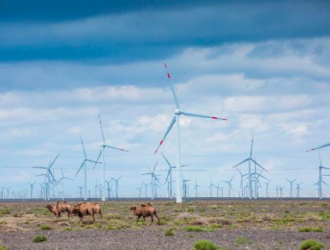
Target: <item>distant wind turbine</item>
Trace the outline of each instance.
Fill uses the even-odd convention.
[[[101,150],[96,161],[97,162],[98,162],[102,154],[102,164],[103,178],[102,185],[103,189],[102,196],[102,201],[105,201],[105,187],[106,189],[105,180],[105,153],[104,155],[105,148],[106,148],[128,152],[127,150],[110,146],[106,144],[105,137],[103,131],[103,129],[100,114],[99,116],[99,120],[101,131],[103,143],[101,146]],[[94,169],[96,165],[96,163],[95,162]]]
[[[30,196],[31,200],[33,197],[33,190],[35,183],[36,182],[30,183],[29,181],[30,189]]]
[[[293,182],[298,178],[296,178],[293,180],[286,179],[290,184],[290,197],[292,198],[293,197],[292,194],[292,188]]]
[[[161,145],[162,145],[168,134],[176,122],[177,124],[177,163],[176,165],[178,169],[177,168],[176,181],[176,202],[181,204],[182,200],[182,196],[181,189],[182,185],[181,174],[181,158],[180,137],[180,116],[183,115],[191,117],[196,117],[213,119],[218,120],[227,120],[227,119],[215,117],[216,116],[208,116],[191,113],[184,112],[180,107],[179,101],[176,94],[174,87],[172,83],[170,74],[168,73],[167,72],[167,77],[168,77],[171,89],[174,99],[176,106],[176,108],[174,112],[175,116],[172,119],[158,147],[155,152],[155,154],[156,154]],[[166,63],[165,62],[164,65],[166,69],[167,67]]]
[[[228,183],[228,196],[230,199],[230,190],[232,189],[233,190],[231,183],[234,177],[235,176],[233,176],[230,181],[224,181],[222,182]]]
[[[110,178],[115,181],[116,193],[116,197],[118,200],[118,194],[119,184],[119,180],[120,180],[122,176],[118,177],[120,178],[114,179],[116,178]]]
[[[83,166],[84,168],[84,200],[87,200],[87,192],[88,188],[87,183],[87,162],[91,162],[96,164],[100,162],[98,162],[93,160],[88,159],[87,156],[84,145],[82,138],[80,137],[83,150],[84,155],[84,159],[82,163],[75,176],[76,177],[82,168]]]
[[[252,135],[251,145],[250,154],[249,158],[246,159],[233,167],[236,168],[240,165],[246,162],[250,163],[249,164],[248,174],[249,192],[249,199],[252,199],[253,194],[252,187],[252,181],[251,166],[251,162],[255,163],[257,166],[261,168],[267,172],[269,172],[265,169],[258,163],[253,159],[252,160],[253,145],[253,141],[254,137]]]
[[[298,184],[296,184],[297,196],[298,199],[300,197],[300,193],[301,187],[300,187],[302,183],[302,182]]]

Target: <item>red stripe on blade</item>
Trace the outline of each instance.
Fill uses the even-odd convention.
[[[162,145],[163,144],[163,140],[161,140],[160,145]]]
[[[212,117],[212,119],[219,119],[216,117]]]
[[[165,64],[164,62],[164,67],[167,68],[166,62]]]
[[[170,78],[170,74],[168,72],[167,74],[168,78]]]

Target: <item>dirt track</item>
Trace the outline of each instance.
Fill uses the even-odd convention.
[[[166,249],[191,250],[194,242],[199,239],[207,239],[211,240],[220,246],[229,249],[281,249],[285,250],[294,249],[298,249],[301,241],[311,238],[316,239],[328,244],[326,249],[330,249],[330,233],[310,233],[288,232],[262,231],[232,230],[221,230],[214,232],[195,232],[191,233],[177,231],[173,237],[165,236],[163,231],[154,230],[142,231],[123,230],[119,231],[108,231],[88,230],[90,231],[70,232],[60,232],[50,231],[42,233],[48,237],[48,241],[43,243],[32,243],[31,239],[41,232],[22,232],[0,233],[0,239],[3,244],[10,247],[10,249],[110,249],[136,249],[134,250],[143,249]],[[234,242],[237,237],[244,237],[247,241],[246,243],[239,245]]]

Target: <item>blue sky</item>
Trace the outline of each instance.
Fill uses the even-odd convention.
[[[28,188],[27,181],[43,181],[34,175],[41,173],[29,167],[46,165],[60,152],[55,172],[60,177],[60,165],[68,177],[73,177],[83,158],[79,137],[83,137],[89,157],[96,158],[101,140],[97,117],[101,113],[107,141],[110,145],[127,148],[131,153],[107,152],[107,178],[123,175],[120,193],[128,195],[138,193],[134,189],[149,178],[140,175],[159,158],[159,170],[166,170],[166,165],[159,155],[152,155],[169,123],[175,107],[162,62],[167,63],[184,110],[228,118],[228,123],[186,118],[182,119],[182,161],[190,166],[184,177],[198,182],[202,187],[201,194],[207,194],[211,176],[214,182],[221,182],[235,176],[233,183],[236,196],[239,191],[239,175],[231,167],[248,156],[251,134],[255,135],[255,158],[270,171],[266,177],[271,179],[270,187],[273,193],[276,185],[288,186],[284,178],[296,178],[303,183],[302,194],[316,194],[318,158],[315,153],[305,153],[306,149],[329,142],[330,38],[330,3],[326,1],[239,1],[208,1],[202,4],[198,1],[108,1],[81,1],[79,6],[73,1],[0,1],[0,123],[1,186],[13,186],[13,192]],[[172,132],[161,149],[171,162],[175,163],[175,131]],[[101,171],[89,171],[90,190],[101,179]],[[83,180],[81,173],[74,183],[67,184],[68,192],[75,193]],[[330,166],[329,149],[321,151],[324,166]],[[164,182],[165,171],[160,171]],[[162,195],[167,189],[163,185]],[[326,186],[326,194],[330,193]]]

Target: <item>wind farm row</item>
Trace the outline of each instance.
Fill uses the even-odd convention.
[[[82,136],[80,140],[84,157],[80,166],[74,176],[68,176],[64,174],[63,167],[59,177],[55,175],[55,164],[60,155],[59,153],[47,166],[40,166],[32,167],[41,171],[36,177],[43,178],[43,182],[38,182],[39,187],[35,187],[36,181],[28,182],[29,188],[21,191],[10,192],[12,187],[1,187],[0,199],[27,199],[38,198],[46,200],[54,199],[75,198],[82,198],[86,200],[94,198],[104,201],[112,198],[116,199],[126,197],[148,198],[152,199],[161,198],[175,199],[178,204],[188,199],[200,197],[217,198],[240,198],[244,199],[273,198],[301,198],[301,191],[304,183],[297,178],[290,178],[282,177],[289,185],[276,185],[271,179],[269,171],[258,162],[253,153],[254,139],[253,134],[248,157],[234,166],[233,167],[236,171],[236,179],[239,178],[239,189],[234,192],[232,182],[235,178],[235,174],[229,180],[214,181],[214,176],[210,177],[210,183],[207,187],[198,184],[198,177],[191,180],[185,178],[182,169],[190,167],[187,165],[182,165],[181,154],[180,123],[180,117],[184,116],[209,120],[226,121],[228,120],[217,116],[203,115],[184,111],[181,107],[170,73],[166,70],[166,73],[174,100],[175,106],[174,114],[154,154],[160,158],[156,160],[153,168],[142,174],[147,178],[141,183],[131,183],[131,189],[136,191],[128,195],[120,195],[119,188],[119,182],[123,176],[107,178],[106,170],[111,170],[111,163],[106,165],[106,152],[114,150],[129,154],[129,150],[109,145],[106,140],[100,114],[98,117],[102,141],[99,153],[95,159],[88,157]],[[317,198],[321,199],[330,196],[323,191],[323,186],[328,184],[323,179],[324,176],[330,176],[330,168],[323,167],[320,151],[330,145],[330,143],[306,151],[317,151],[319,158],[318,177],[314,184],[317,186]],[[158,153],[176,123],[176,164],[172,164],[172,158],[170,161],[161,151],[160,156]],[[88,176],[91,166],[93,170],[101,170],[102,172],[100,184],[96,179],[96,184],[92,187]],[[75,193],[66,193],[68,183],[72,184],[79,175],[83,175],[83,183],[75,185],[77,189]],[[160,159],[163,160],[167,167],[165,176],[160,175],[157,171],[157,166]],[[315,197],[314,192],[305,193],[304,197]],[[164,62],[164,67],[167,70],[167,66]],[[204,192],[206,188],[209,192]],[[323,171],[329,171],[324,174]],[[204,188],[203,192],[199,191]],[[35,192],[36,188],[39,192]]]

